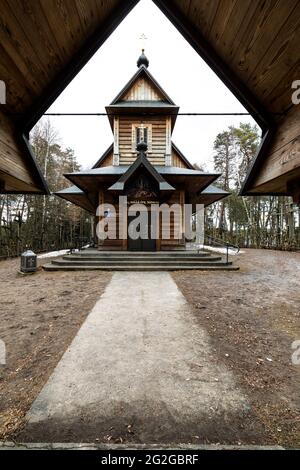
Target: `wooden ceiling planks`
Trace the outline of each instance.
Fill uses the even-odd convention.
[[[0,139],[0,173],[1,187],[6,192],[28,192],[47,193],[45,182],[36,165],[26,138],[30,129],[55,98],[76,74],[134,5],[138,1],[130,0],[126,3],[121,0],[0,0],[0,79],[6,83],[6,104],[1,106],[1,113],[5,115],[13,131],[6,130]],[[17,147],[13,148],[6,140],[10,137],[14,139]],[[61,91],[57,90],[61,83]]]
[[[6,110],[11,113],[17,113],[26,112],[34,100],[40,96],[43,91],[65,64],[69,62],[78,50],[95,31],[118,4],[117,0],[106,1],[88,0],[61,1],[57,0],[36,0],[32,1],[8,0],[0,0],[0,41],[1,63],[0,67],[1,79],[7,83],[8,92]]]
[[[300,49],[298,44],[300,33],[300,0],[154,0],[216,72],[250,112],[254,112],[259,123],[265,130],[273,125],[271,113],[278,113],[291,109],[291,82],[300,78]],[[7,84],[7,103],[2,111],[9,113],[24,113],[24,121],[20,123],[25,134],[107,37],[137,1],[105,0],[0,0],[0,76]],[[283,117],[276,116],[277,123],[285,129]],[[189,33],[189,26],[194,31]]]
[[[271,112],[284,112],[291,104],[290,99],[291,93],[290,88],[291,82],[286,81],[286,77],[297,60],[297,54],[289,54],[289,58],[287,61],[286,52],[291,52],[297,49],[299,41],[300,25],[300,17],[295,14],[298,2],[294,1],[289,14],[285,11],[286,17],[278,33],[271,32],[272,22],[267,29],[270,35],[268,39],[268,48],[261,47],[261,52],[254,51],[256,55],[261,58],[255,62],[257,62],[256,66],[252,68],[247,81],[247,83],[266,105]],[[279,83],[284,83],[286,91],[281,98],[281,100],[277,100],[275,106],[272,103],[272,95]],[[261,38],[260,43],[264,42],[267,36],[265,31]]]
[[[7,4],[7,9],[15,18],[18,23],[19,27],[20,40],[22,40],[22,46],[21,53],[23,53],[23,45],[25,42],[27,49],[27,54],[31,56],[36,65],[37,71],[36,79],[39,83],[39,88],[42,86],[44,81],[48,79],[48,75],[58,70],[62,63],[62,59],[56,54],[57,44],[46,19],[43,14],[39,6],[38,1],[34,2],[21,2],[17,0],[6,0]],[[29,72],[33,72],[30,63]]]
[[[211,40],[217,43],[220,51],[225,50],[227,51],[227,57],[231,57],[237,40],[237,35],[246,19],[250,15],[249,10],[254,3],[253,0],[244,0],[241,2],[238,0],[235,1],[239,3],[239,14],[237,14],[236,8],[235,4],[231,4],[231,10],[229,16],[225,13],[227,21],[224,21],[221,27],[223,29],[219,32],[214,28],[215,36],[211,35]]]
[[[26,105],[28,107],[34,98],[34,94],[19,70],[15,63],[6,52],[6,51],[3,47],[0,38],[0,74],[1,80],[4,80],[6,87],[6,101],[5,110],[11,113],[17,113],[22,111]],[[2,110],[4,107],[2,104]]]
[[[298,187],[300,178],[300,147],[298,133],[300,126],[300,115],[298,108],[292,105],[292,81],[300,79],[300,0],[211,0],[208,7],[206,0],[183,2],[179,0],[154,0],[186,38],[260,124],[266,137],[253,163],[242,189],[242,195],[268,193],[291,194],[296,201],[300,199]],[[277,148],[281,141],[282,148]],[[282,142],[283,136],[286,142]]]
[[[270,112],[281,113],[290,107],[290,90],[281,91],[279,87],[283,80],[290,77],[291,71],[300,58],[298,43],[299,42],[300,26],[299,0],[219,0],[183,2],[179,0],[173,1],[182,12],[198,29],[224,61],[266,107]],[[275,96],[278,91],[280,96]]]
[[[180,3],[180,5],[183,10],[189,17],[193,19],[193,23],[199,28],[200,28],[203,35],[207,37],[209,33],[212,26],[213,21],[217,11],[218,5],[221,0],[204,0],[200,2],[197,0],[191,0],[188,11],[186,7],[188,2],[175,2],[176,4]]]
[[[299,0],[210,0],[175,0],[174,2],[213,46],[216,51],[241,79],[272,112],[280,112],[289,106],[287,93],[279,87],[285,77],[289,77],[299,60],[299,53],[289,53],[296,48],[299,32]],[[15,0],[0,0],[1,17],[0,24],[0,40],[4,53],[1,58],[9,71],[14,70],[13,77],[3,77],[10,85],[8,95],[8,109],[13,112],[26,111],[34,97],[39,96],[45,87],[57,74],[63,65],[70,60],[85,41],[99,27],[99,23],[114,10],[118,1],[76,0],[65,2],[54,0],[19,1]]]
[[[232,13],[235,9],[236,5],[239,0],[230,0],[226,1],[220,1],[218,6],[214,20],[210,29],[209,36],[208,36],[210,40],[214,41],[215,44],[218,44],[221,40],[224,34],[227,34],[228,29],[227,27],[229,19],[232,18]],[[230,24],[230,31],[234,31],[234,30]],[[235,19],[238,15],[234,15]]]

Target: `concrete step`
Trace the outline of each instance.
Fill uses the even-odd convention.
[[[158,258],[161,257],[165,258],[172,257],[199,257],[197,256],[207,257],[211,256],[212,252],[206,251],[199,251],[201,252],[193,251],[189,252],[179,251],[164,251],[151,252],[125,251],[111,251],[107,252],[103,251],[88,251],[75,252],[66,256],[95,258],[96,257],[119,257],[117,258],[126,257],[148,257],[152,258],[154,257]]]
[[[79,261],[94,262],[123,262],[166,262],[175,261],[179,263],[184,262],[193,262],[218,261],[222,259],[221,256],[209,256],[205,257],[201,256],[189,257],[161,257],[129,256],[123,256],[119,257],[117,256],[103,257],[81,256],[76,256],[66,255],[62,257],[65,261],[75,262]]]
[[[78,266],[73,264],[67,265],[59,265],[50,263],[43,266],[43,269],[47,271],[69,271],[90,270],[113,271],[166,271],[189,270],[212,271],[236,271],[240,268],[235,266],[229,265],[218,265],[218,264],[202,266],[196,265],[189,265],[185,266],[173,264],[171,265],[143,265],[139,266],[117,265],[107,265],[103,266],[99,265],[88,265]]]
[[[189,266],[199,266],[226,265],[226,263],[220,260],[222,259],[220,258],[214,260],[186,260],[182,261],[174,260],[117,260],[114,261],[110,260],[104,260],[100,261],[96,260],[73,260],[61,259],[53,260],[52,263],[56,265],[66,266],[77,265],[75,266],[97,265],[102,266],[109,265],[114,266],[112,265],[142,266],[140,265],[149,266],[168,266],[172,265]],[[232,264],[230,261],[228,264]]]

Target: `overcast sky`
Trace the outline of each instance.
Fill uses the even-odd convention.
[[[49,112],[105,112],[105,106],[110,103],[137,70],[136,62],[143,46],[150,62],[149,71],[172,99],[180,108],[180,112],[247,112],[168,20],[150,0],[141,0],[49,109]],[[255,122],[250,116],[194,117],[178,116],[172,138],[174,142],[191,162],[205,165],[206,170],[212,170],[213,144],[216,135],[230,125],[237,125],[241,122]],[[60,144],[74,149],[77,159],[84,169],[92,166],[112,142],[113,136],[107,117],[60,117],[50,117],[52,123],[60,135]],[[148,37],[145,41],[140,40],[141,35]]]

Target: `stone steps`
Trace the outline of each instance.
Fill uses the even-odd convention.
[[[221,256],[203,257],[176,257],[172,258],[162,257],[150,257],[136,256],[138,257],[130,256],[126,256],[119,257],[115,256],[105,257],[79,257],[63,256],[60,260],[71,263],[77,262],[82,263],[121,263],[158,263],[168,263],[171,261],[176,261],[177,264],[186,263],[204,262],[202,263],[210,262],[216,262],[222,260]]]
[[[199,252],[195,251],[183,252],[184,251],[158,252],[119,252],[111,251],[107,252],[94,250],[84,250],[84,251],[66,255],[47,264],[43,268],[48,271],[70,270],[95,270],[118,271],[158,271],[189,270],[193,269],[198,270],[236,270],[240,268],[232,266],[232,262],[226,263],[225,259],[210,252],[206,251]]]
[[[212,256],[212,252],[206,251],[185,251],[171,251],[165,252],[159,251],[155,252],[121,251],[106,251],[108,252],[100,251],[96,251],[84,250],[82,251],[73,253],[65,255],[69,258],[74,257],[87,258],[92,259],[99,258],[116,257],[119,259],[125,257],[133,257],[156,258],[176,258],[181,257],[185,258],[196,257],[208,257]]]
[[[67,266],[57,265],[50,263],[43,266],[43,269],[47,271],[71,271],[90,270],[113,271],[173,271],[182,270],[221,271],[236,271],[240,268],[235,266],[229,265],[186,265],[178,265],[174,264],[166,265],[149,265],[145,266],[143,265],[139,266],[117,265],[84,265],[79,266],[71,264]]]
[[[52,263],[59,266],[105,266],[118,266],[122,265],[131,266],[168,266],[172,265],[181,266],[212,266],[216,265],[220,266],[227,265],[231,265],[233,262],[226,263],[221,261],[221,257],[217,260],[207,260],[203,261],[195,260],[184,260],[182,261],[172,260],[111,260],[97,261],[99,260],[67,260],[63,259],[53,260]]]

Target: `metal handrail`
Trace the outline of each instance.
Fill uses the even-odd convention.
[[[216,244],[223,247],[226,247],[226,264],[228,264],[229,259],[229,254],[228,252],[229,248],[233,248],[237,250],[236,254],[238,254],[240,250],[240,248],[239,246],[228,242],[221,239],[215,238],[209,235],[206,235],[205,238],[209,240],[211,243],[211,241]]]

